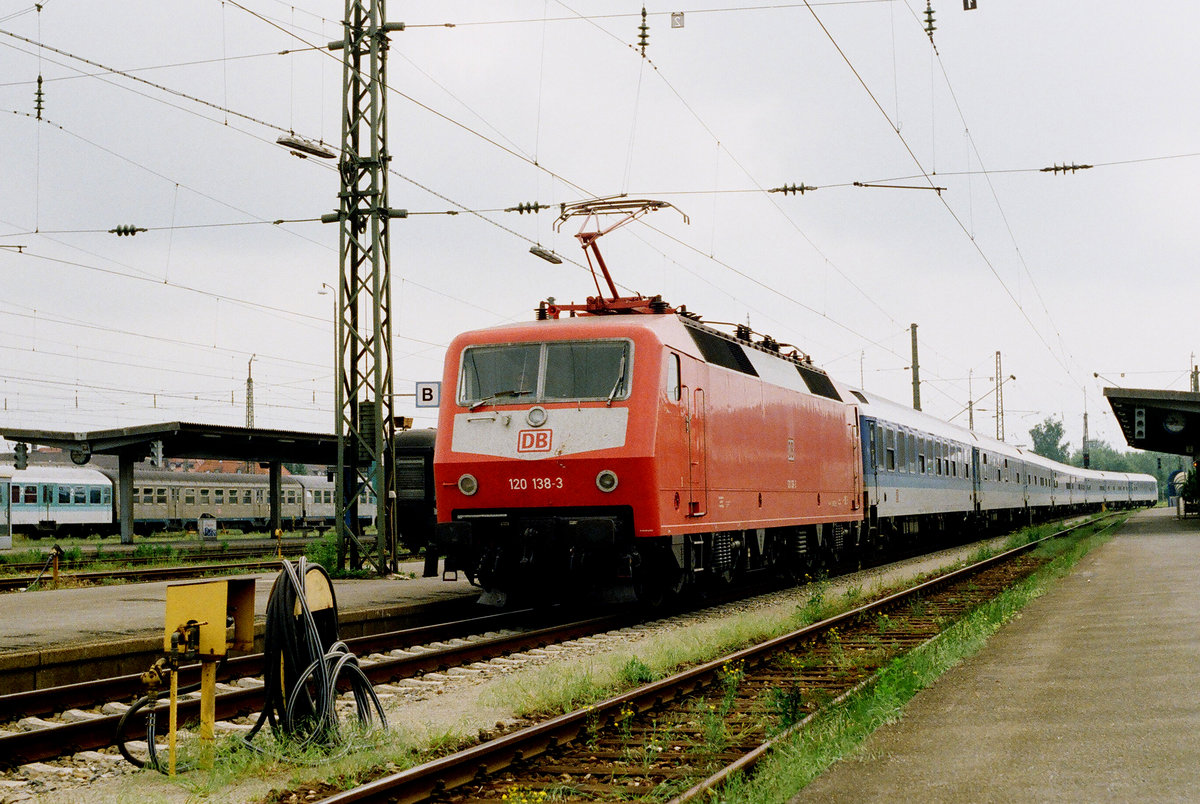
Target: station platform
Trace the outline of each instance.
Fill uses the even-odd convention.
[[[97,674],[114,675],[145,670],[147,654],[161,654],[165,616],[166,588],[170,582],[154,582],[0,594],[0,694],[74,682],[70,669],[76,656],[86,656],[102,667]],[[457,581],[421,577],[423,562],[401,565],[395,578],[334,580],[334,586],[342,638],[361,635],[368,623],[385,621],[387,631],[412,626],[416,614],[432,604],[444,608],[448,616],[469,610],[480,593],[460,575]],[[254,575],[256,622],[261,630],[270,591],[279,571]]]
[[[997,633],[979,653],[955,667],[909,702],[900,721],[878,729],[854,755],[832,766],[789,802],[971,802],[1194,801],[1200,798],[1200,521],[1177,519],[1172,509],[1158,508],[1135,513],[1112,540],[1088,553],[1071,572]]]

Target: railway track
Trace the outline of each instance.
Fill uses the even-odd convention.
[[[668,800],[679,803],[706,796],[734,773],[748,769],[769,752],[774,742],[803,727],[817,711],[857,690],[892,659],[936,638],[948,625],[1045,563],[1029,554],[1043,539],[944,575],[831,618],[604,701],[586,709],[565,714],[324,799],[329,804],[388,802],[519,800]],[[1091,523],[1081,523],[1047,538],[1060,536]]]
[[[277,544],[261,542],[255,545],[239,546],[220,545],[183,548],[165,544],[159,551],[156,545],[151,545],[149,554],[125,554],[114,550],[106,552],[102,547],[96,551],[60,558],[60,570],[102,569],[108,566],[132,567],[163,563],[167,560],[188,561],[227,560],[239,560],[261,557],[276,554]],[[7,574],[37,573],[47,566],[49,556],[39,561],[17,562],[0,561],[0,572]],[[285,557],[301,555],[309,544],[309,540],[290,539],[282,541],[282,552]]]
[[[80,584],[95,584],[114,581],[148,582],[194,578],[208,575],[241,572],[262,572],[279,568],[279,559],[275,559],[233,563],[180,565],[92,571],[60,572],[59,580]],[[47,573],[33,576],[0,576],[0,592],[26,590],[36,583],[35,588],[52,588],[53,578]]]
[[[619,614],[511,632],[536,614],[528,609],[345,640],[371,682],[379,684],[537,648],[628,624],[632,615]],[[113,746],[118,723],[127,705],[112,702],[133,700],[144,692],[140,674],[0,696],[0,720],[8,723],[0,729],[0,765],[14,766]],[[265,699],[260,681],[252,681],[264,671],[262,653],[228,659],[218,672],[218,681],[225,685],[216,697],[216,717],[220,720],[233,719],[260,711]],[[183,698],[179,708],[181,723],[199,716],[199,698]],[[180,686],[199,681],[199,664],[180,668]],[[506,629],[490,638],[480,635]],[[164,701],[157,707],[160,713],[167,711]]]

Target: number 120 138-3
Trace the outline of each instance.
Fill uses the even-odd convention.
[[[509,478],[510,490],[527,490],[531,488],[534,490],[542,490],[561,489],[565,486],[562,477],[536,477],[532,478]]]

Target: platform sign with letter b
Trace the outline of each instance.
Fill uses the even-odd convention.
[[[415,406],[418,408],[437,408],[440,404],[440,394],[441,382],[416,382],[415,387],[416,392],[415,395],[416,399]]]

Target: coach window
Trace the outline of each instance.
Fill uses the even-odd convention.
[[[926,471],[926,453],[927,440],[923,438],[917,440],[917,472],[923,475]]]
[[[57,500],[58,504],[70,504],[70,494],[69,487],[61,486],[61,485],[57,487]]]
[[[184,501],[185,505],[194,505],[196,501],[195,488],[184,488]]]
[[[668,353],[668,362],[667,388],[669,400],[678,402],[681,398],[681,374],[680,359],[679,355],[672,353]]]
[[[86,492],[86,488],[82,486],[72,486],[72,498],[73,504],[86,504],[87,499]]]
[[[252,502],[252,496],[251,489],[243,489],[243,505],[250,505]]]
[[[238,495],[237,489],[229,489],[228,496],[229,503],[232,505],[237,503]]]
[[[896,468],[898,472],[903,472],[907,471],[907,466],[906,453],[907,437],[903,431],[897,431],[897,450],[896,454],[897,462]]]
[[[895,432],[890,427],[885,430],[885,468],[889,471],[895,471],[896,465]]]
[[[917,463],[916,436],[910,433],[907,437],[907,442],[908,470],[911,473],[915,472]]]
[[[261,489],[255,489],[255,499],[256,503],[261,505],[264,500],[264,491]]]
[[[161,505],[165,505],[167,501],[167,493],[165,487],[161,487],[156,489],[156,495],[155,499],[156,503]]]
[[[89,504],[94,505],[99,505],[101,502],[101,489],[98,487],[91,487],[89,490]]]
[[[224,489],[218,488],[213,490],[213,503],[216,505],[222,505],[224,502]]]
[[[199,491],[200,504],[204,506],[208,505],[210,501],[210,490],[206,488],[201,488]]]

